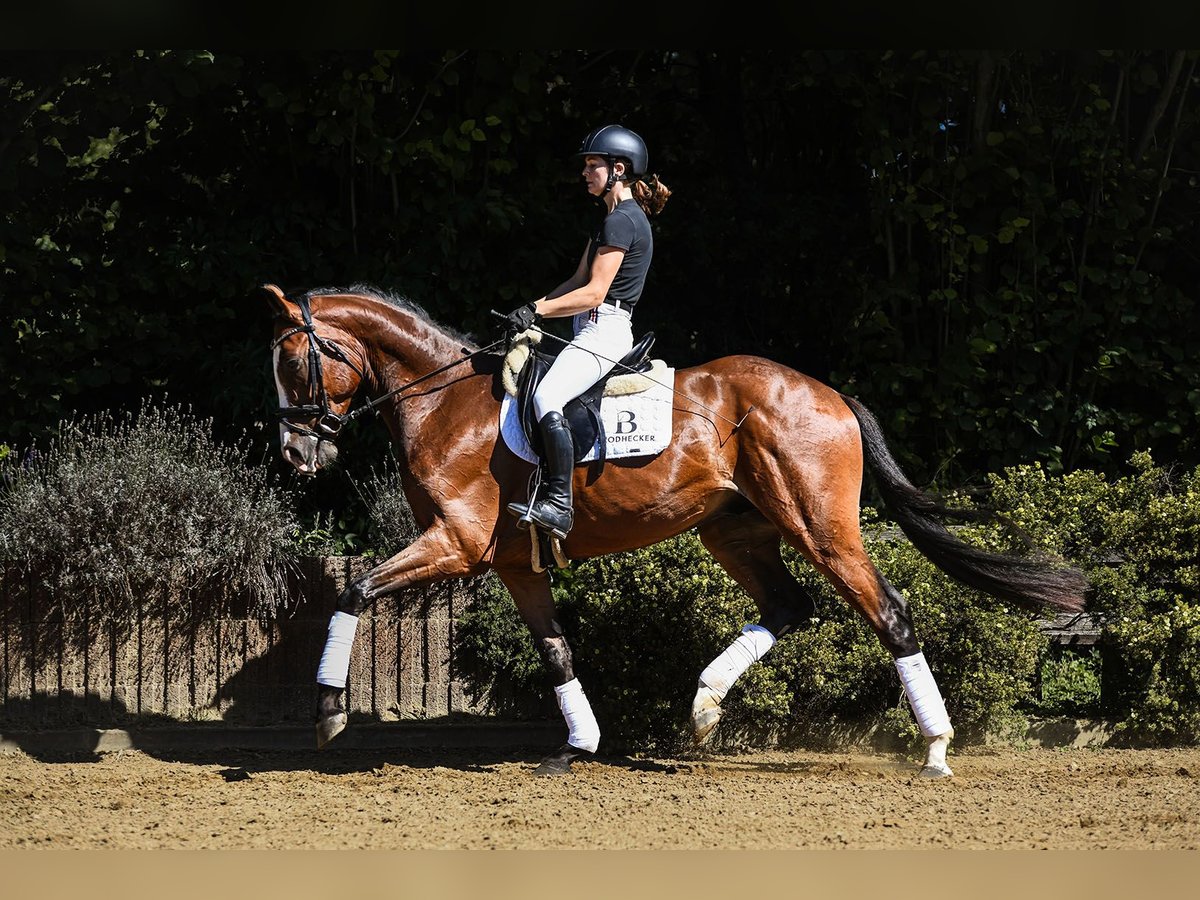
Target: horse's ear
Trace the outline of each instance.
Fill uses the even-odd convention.
[[[268,283],[260,286],[267,302],[276,315],[297,320],[301,318],[298,307],[291,301],[287,299],[281,288],[274,284]]]

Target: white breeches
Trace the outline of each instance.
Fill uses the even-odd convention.
[[[614,366],[633,346],[631,314],[627,309],[620,309],[604,302],[598,308],[577,314],[573,319],[574,339],[560,353],[536,389],[533,399],[535,414],[539,422],[548,413],[553,411],[562,414],[565,405],[588,389],[609,372]]]

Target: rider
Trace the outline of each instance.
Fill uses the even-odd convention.
[[[607,213],[590,239],[574,274],[546,295],[513,311],[507,318],[516,332],[523,332],[543,318],[573,316],[573,340],[560,353],[535,390],[533,404],[543,442],[546,476],[531,504],[511,503],[508,508],[526,529],[531,521],[563,538],[573,525],[572,477],[574,450],[570,428],[564,416],[564,406],[605,376],[633,345],[631,314],[642,293],[653,252],[653,239],[648,217],[660,212],[672,192],[653,175],[648,183],[641,178],[648,170],[648,152],[642,137],[619,124],[607,124],[588,133],[575,156],[583,159],[582,175],[589,193],[604,203]]]

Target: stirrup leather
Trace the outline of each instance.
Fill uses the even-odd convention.
[[[552,565],[560,569],[565,569],[569,567],[570,561],[561,542],[558,538],[548,534],[539,528],[531,528],[529,532],[531,539],[531,567],[534,572],[540,574],[544,572]]]

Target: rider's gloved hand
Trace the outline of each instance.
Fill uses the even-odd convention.
[[[512,329],[519,333],[527,330],[541,318],[536,311],[535,304],[531,302],[515,309],[507,315],[507,319]]]

